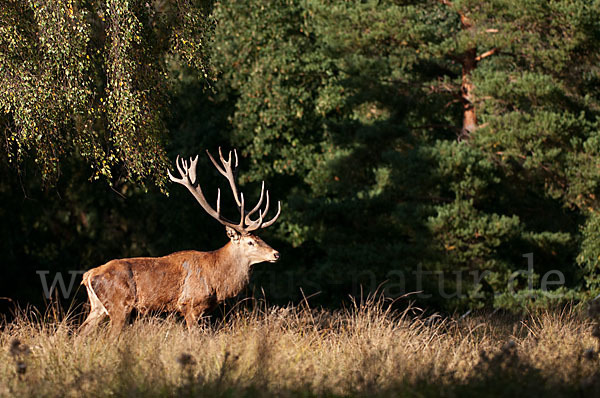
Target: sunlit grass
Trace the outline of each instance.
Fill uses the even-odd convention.
[[[48,316],[22,315],[4,327],[0,335],[0,396],[104,396],[108,395],[179,396],[374,396],[469,396],[513,396],[517,393],[568,395],[597,393],[600,385],[594,320],[576,310],[550,311],[522,316],[479,315],[463,318],[424,317],[415,308],[400,312],[388,310],[383,301],[371,300],[367,303],[336,312],[316,310],[306,307],[271,307],[258,302],[251,308],[240,306],[218,321],[204,320],[190,332],[178,318],[140,318],[128,326],[117,341],[110,340],[105,326],[86,338],[76,335],[77,317],[54,315]]]

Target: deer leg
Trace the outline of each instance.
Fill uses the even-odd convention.
[[[125,324],[128,320],[131,309],[129,308],[118,309],[118,311],[113,311],[113,313],[109,314],[111,322],[111,329],[110,334],[111,338],[117,338],[120,334],[123,329]]]
[[[188,330],[192,330],[193,326],[197,325],[197,315],[195,310],[194,312],[194,308],[190,306],[184,316]]]
[[[130,273],[126,270],[113,273],[114,280],[104,275],[92,278],[91,283],[96,296],[101,304],[104,310],[110,318],[111,324],[110,336],[114,339],[118,337],[127,321],[135,303],[135,286],[132,281]]]
[[[185,319],[188,330],[191,330],[194,325],[197,324],[197,320],[194,314],[191,311],[185,314]]]
[[[78,329],[78,333],[80,333],[84,336],[88,335],[106,316],[108,314],[104,306],[96,294],[90,281],[88,279],[84,281],[90,303],[90,312],[85,320]]]
[[[94,330],[97,326],[106,316],[105,312],[101,309],[97,308],[90,312],[86,319],[81,325],[77,331],[83,336],[87,336],[92,330]]]
[[[187,310],[184,315],[186,323],[188,330],[191,330],[193,326],[197,325],[198,320],[207,308],[207,305],[200,305],[196,306],[188,306]]]
[[[133,308],[132,301],[133,303],[133,298],[129,296],[122,291],[115,289],[115,296],[120,297],[120,300],[111,301],[107,311],[111,321],[111,329],[110,334],[111,338],[117,338],[120,334],[129,318],[129,316]]]

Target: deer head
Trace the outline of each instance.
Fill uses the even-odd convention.
[[[263,261],[274,262],[280,258],[279,253],[253,233],[258,230],[272,225],[278,218],[281,212],[281,205],[278,201],[278,211],[272,219],[265,221],[265,217],[268,213],[270,204],[269,193],[265,188],[264,181],[262,183],[260,197],[257,204],[250,210],[246,211],[244,195],[238,191],[236,180],[238,161],[237,150],[232,150],[235,161],[232,165],[232,151],[230,151],[226,161],[219,147],[220,165],[207,150],[207,153],[214,166],[228,181],[240,215],[239,222],[231,221],[221,215],[220,199],[222,195],[219,188],[217,192],[216,211],[207,201],[196,177],[196,168],[198,156],[185,161],[178,156],[176,160],[176,166],[181,178],[174,177],[168,170],[169,179],[186,187],[192,194],[206,212],[220,223],[225,226],[227,235],[231,242],[232,250],[236,251],[241,259],[248,261],[250,265]]]

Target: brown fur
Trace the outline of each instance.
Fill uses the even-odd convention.
[[[90,313],[80,329],[85,335],[94,329],[101,320],[108,316],[111,321],[111,334],[118,336],[133,309],[143,314],[152,311],[180,312],[184,317],[189,328],[193,326],[204,312],[213,308],[220,302],[228,298],[236,296],[248,283],[252,264],[265,261],[274,262],[279,258],[279,253],[273,249],[257,236],[250,234],[240,234],[227,226],[227,233],[231,241],[220,249],[211,252],[183,251],[157,258],[133,258],[114,260],[86,272],[81,283],[86,287],[91,306]]]

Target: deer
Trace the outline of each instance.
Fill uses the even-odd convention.
[[[175,163],[179,174],[178,178],[167,169],[169,180],[187,188],[205,212],[224,226],[229,241],[219,249],[207,252],[190,250],[176,252],[162,257],[147,257],[115,259],[84,273],[81,284],[87,289],[90,308],[89,314],[78,330],[84,336],[95,330],[100,322],[108,317],[111,324],[110,335],[115,337],[119,336],[134,308],[141,316],[151,312],[165,312],[178,313],[184,317],[188,329],[192,328],[203,314],[212,310],[224,300],[238,295],[249,283],[252,265],[263,262],[275,262],[280,259],[280,254],[257,236],[255,232],[273,225],[281,213],[281,202],[278,201],[278,210],[274,217],[266,221],[270,203],[268,191],[263,180],[258,203],[247,212],[243,193],[238,190],[236,179],[238,164],[237,150],[233,150],[235,160],[232,164],[232,150],[226,161],[219,147],[220,166],[207,149],[208,156],[220,174],[224,176],[229,184],[239,213],[239,221],[231,221],[221,214],[221,191],[217,190],[216,211],[208,202],[196,177],[197,156],[188,160],[177,158]]]

